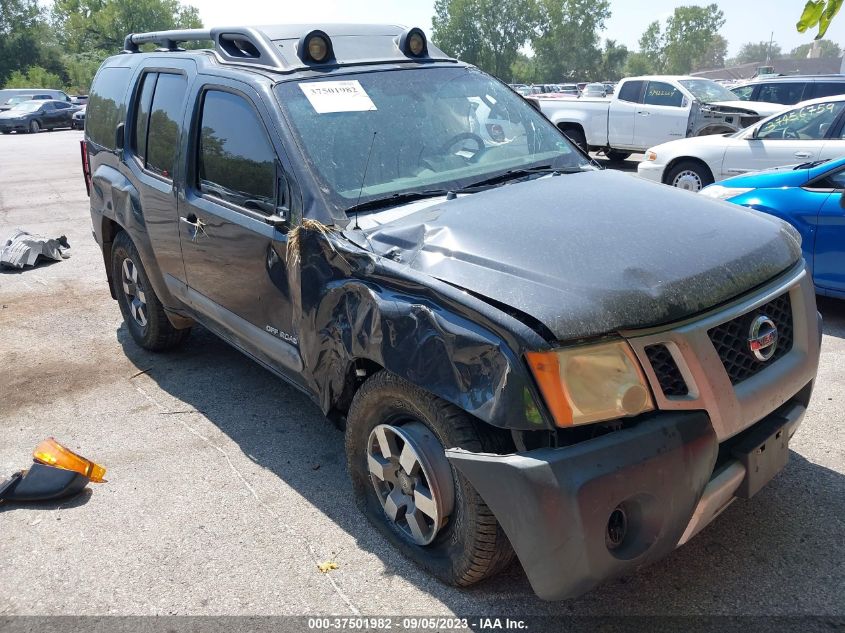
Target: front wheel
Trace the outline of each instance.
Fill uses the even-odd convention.
[[[691,161],[682,161],[673,167],[668,173],[665,180],[666,184],[682,189],[694,192],[698,192],[705,187],[714,182],[712,175],[707,167],[697,162]]]
[[[153,351],[161,351],[178,346],[188,335],[191,329],[176,329],[170,322],[160,301],[153,290],[139,256],[137,249],[127,233],[122,231],[115,238],[112,248],[112,279],[113,289],[127,328],[134,341],[142,348]]]
[[[34,120],[30,122],[29,127],[29,133],[37,133],[41,130],[41,126],[37,120]]]
[[[513,550],[496,518],[469,482],[451,466],[444,454],[444,448],[458,447],[477,452],[497,452],[502,438],[463,411],[386,371],[381,371],[368,379],[355,395],[347,420],[346,435],[347,461],[357,504],[369,519],[403,554],[446,583],[461,586],[471,585],[497,573],[509,564],[513,557]]]

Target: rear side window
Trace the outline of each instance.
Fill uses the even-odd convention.
[[[845,94],[845,82],[817,82],[813,84],[813,92],[811,97],[805,97],[808,98],[818,98],[841,95],[841,94]]]
[[[146,145],[145,167],[151,171],[166,178],[172,178],[173,168],[175,160],[185,97],[187,88],[187,78],[183,75],[160,73],[155,87],[150,111]]]
[[[667,83],[649,81],[647,89],[643,101],[644,104],[676,107],[682,107],[683,95],[678,89]]]
[[[198,186],[201,192],[246,208],[272,214],[276,201],[276,156],[266,130],[254,108],[243,97],[227,92],[212,90],[205,93],[202,108],[198,152]]]
[[[802,100],[802,96],[807,82],[786,82],[780,83],[763,84],[760,87],[759,93],[756,100],[766,102],[788,105],[792,105],[797,103]]]
[[[629,81],[624,83],[619,92],[618,99],[624,101],[632,102],[636,103],[639,102],[641,92],[644,81]]]
[[[751,100],[754,88],[753,84],[748,86],[742,86],[731,89],[731,90],[739,99],[744,101]]]
[[[115,132],[118,125],[124,121],[126,112],[124,97],[128,87],[131,76],[130,68],[103,68],[96,76],[92,87],[88,104],[86,134],[89,140],[102,147],[109,149],[115,149]]]

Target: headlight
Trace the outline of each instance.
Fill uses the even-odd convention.
[[[748,192],[753,191],[754,188],[740,188],[726,187],[719,185],[710,185],[700,191],[700,194],[716,199],[723,200],[727,200],[731,198],[739,196]]]
[[[561,349],[547,352],[527,352],[526,357],[547,405],[558,426],[565,427],[633,416],[654,409],[652,397],[639,363],[628,344],[623,341]]]

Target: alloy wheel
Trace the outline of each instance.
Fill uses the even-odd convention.
[[[137,324],[143,328],[146,326],[148,321],[145,289],[138,276],[138,268],[131,259],[125,258],[122,264],[122,286],[130,314]]]
[[[422,422],[410,421],[400,425],[382,424],[375,427],[369,437],[367,448],[368,469],[372,483],[388,519],[417,545],[423,546],[431,543],[445,524],[454,508],[455,491],[451,468],[445,456],[443,447],[431,431]]]

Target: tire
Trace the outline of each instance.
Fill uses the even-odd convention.
[[[566,128],[561,130],[567,138],[585,152],[589,151],[588,150],[585,134],[580,128]]]
[[[510,543],[491,511],[468,481],[450,465],[443,452],[444,447],[458,447],[473,451],[497,452],[506,450],[503,438],[458,408],[386,371],[382,371],[370,377],[355,395],[347,418],[346,435],[347,462],[357,505],[378,530],[407,557],[445,583],[458,586],[469,586],[494,575],[509,565],[515,556]],[[410,533],[408,506],[397,505],[407,511],[397,520],[391,520],[383,504],[388,490],[402,494],[407,492],[402,481],[403,467],[392,466],[374,446],[378,446],[378,429],[387,434],[387,429],[397,429],[393,437],[400,432],[417,441],[425,458],[416,463],[411,472],[416,474],[411,495],[426,488],[433,491],[430,497],[440,502],[427,504],[441,508],[439,530],[425,523],[428,542],[420,545]],[[393,467],[393,479],[398,483],[392,487],[386,483],[390,477],[385,475],[382,482],[371,473],[370,453],[386,464],[384,472]],[[453,501],[449,507],[449,492]]]
[[[631,156],[631,152],[626,152],[615,150],[609,150],[604,153],[608,160],[615,162],[620,162],[624,161]]]
[[[35,134],[36,133],[40,132],[41,128],[40,123],[36,120],[32,120],[29,125],[28,129],[29,133]]]
[[[674,187],[696,192],[714,182],[713,176],[708,168],[701,163],[694,161],[682,161],[675,165],[672,169],[667,172],[664,182]]]
[[[6,135],[11,134],[11,131],[9,130],[4,130],[3,129],[2,134]]]
[[[140,347],[152,351],[162,351],[176,347],[186,339],[191,329],[176,329],[170,322],[159,299],[155,294],[135,246],[126,232],[122,231],[117,234],[112,246],[112,285],[126,326],[133,339]]]

